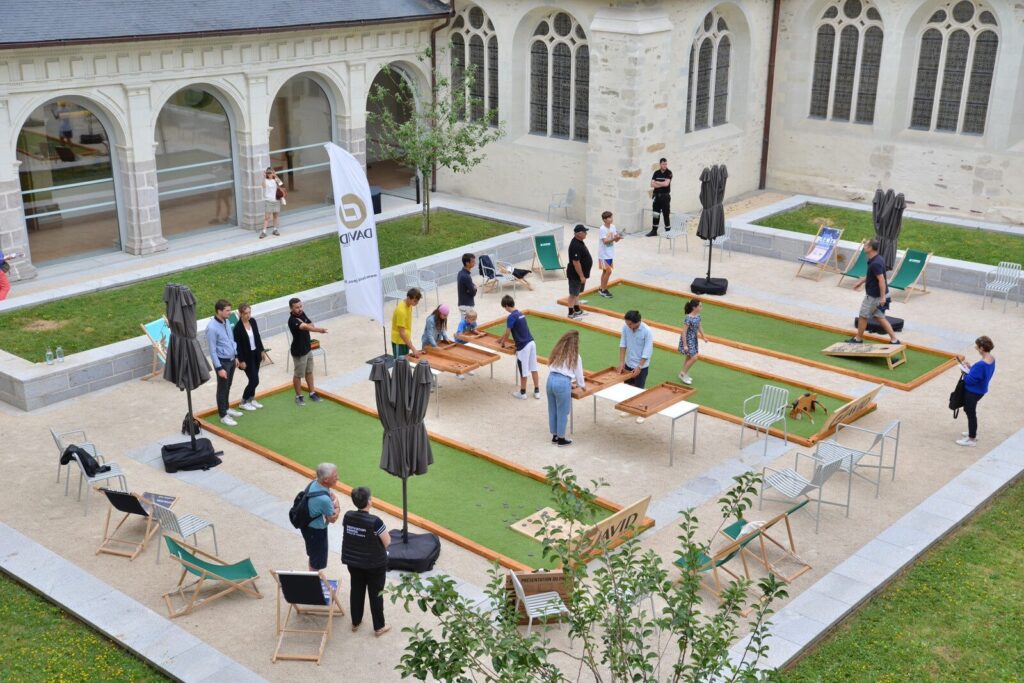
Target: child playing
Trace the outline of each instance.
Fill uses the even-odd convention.
[[[698,334],[704,342],[708,342],[702,328],[701,315],[702,306],[700,300],[692,299],[684,305],[684,330],[679,343],[679,352],[686,356],[682,370],[679,374],[679,377],[685,385],[691,385],[693,381],[689,374],[690,369],[698,359]]]
[[[499,344],[504,347],[510,335],[515,343],[517,372],[520,379],[520,386],[512,393],[515,398],[522,400],[527,399],[526,389],[527,385],[526,372],[531,373],[534,387],[534,398],[540,400],[541,396],[539,386],[539,368],[536,345],[528,326],[525,315],[516,309],[514,299],[506,294],[501,301],[501,307],[509,313],[507,320],[507,328]]]
[[[474,332],[477,328],[477,314],[475,310],[471,308],[465,311],[463,319],[459,323],[457,328],[455,342],[462,344],[466,344],[466,342],[458,338],[460,335],[466,332]]]

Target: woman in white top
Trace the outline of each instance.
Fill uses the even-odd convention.
[[[238,307],[239,319],[232,330],[237,349],[238,368],[245,372],[248,382],[243,392],[240,407],[245,410],[251,411],[264,407],[255,398],[256,389],[259,383],[259,372],[263,354],[265,350],[256,320],[251,317],[251,306],[247,303],[243,303]]]
[[[579,332],[574,330],[563,335],[554,346],[548,358],[549,367],[546,389],[548,403],[549,429],[552,435],[551,442],[561,447],[571,445],[572,441],[565,437],[572,398],[571,393],[573,386],[585,388],[582,360],[579,353]]]
[[[277,198],[278,189],[283,186],[283,181],[281,181],[272,167],[267,167],[263,181],[264,204],[265,206],[264,225],[259,237],[261,239],[266,237],[266,231],[271,220],[273,221],[273,235],[277,236],[280,235],[279,228],[279,219],[282,201]]]

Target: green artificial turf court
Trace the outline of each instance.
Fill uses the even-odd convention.
[[[433,464],[426,475],[411,477],[408,482],[409,511],[427,519],[494,551],[534,568],[552,568],[543,556],[541,543],[511,529],[510,525],[551,504],[550,489],[546,484],[467,452],[432,440]],[[238,427],[220,427],[312,469],[322,462],[332,462],[338,466],[340,480],[350,486],[369,486],[374,497],[402,508],[401,480],[379,468],[383,427],[377,418],[331,400],[297,406],[289,389],[259,398],[266,408],[238,419]],[[592,522],[612,514],[604,508],[594,508]]]
[[[690,371],[694,381],[693,388],[698,391],[687,400],[703,406],[741,417],[743,400],[758,393],[766,383],[789,389],[792,401],[809,389],[779,380],[760,377],[732,367],[699,361]],[[558,339],[567,331],[575,328],[580,332],[581,354],[587,371],[598,371],[611,366],[617,366],[619,357],[618,336],[576,325],[567,320],[557,320],[528,314],[527,320],[538,347],[538,353],[546,357]],[[647,382],[648,387],[667,381],[679,382],[678,375],[682,366],[682,354],[655,346]],[[809,439],[821,429],[824,418],[819,416],[815,425],[806,420],[788,420],[789,433]],[[819,400],[831,413],[848,401],[819,393]],[[505,323],[497,323],[484,329],[501,334]]]
[[[843,341],[851,335],[852,331],[840,334],[811,326],[723,306],[708,298],[703,298],[702,323],[705,334],[829,365],[840,371],[845,370],[869,375],[882,381],[898,383],[911,383],[950,363],[952,356],[911,348],[907,349],[907,363],[890,370],[883,359],[867,359],[827,356],[820,351],[836,342]],[[590,297],[591,304],[607,310],[623,313],[631,309],[639,310],[644,319],[682,329],[685,303],[692,297],[684,293],[676,295],[620,282],[609,288],[615,298],[597,298],[596,293]]]

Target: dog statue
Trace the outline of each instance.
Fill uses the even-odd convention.
[[[800,420],[803,415],[807,415],[813,425],[814,423],[814,414],[819,408],[828,416],[828,409],[817,400],[817,394],[808,392],[804,394],[791,404],[791,410],[788,418]]]

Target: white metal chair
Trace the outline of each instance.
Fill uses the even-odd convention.
[[[575,203],[576,193],[574,189],[570,188],[567,192],[553,195],[548,207],[547,220],[549,223],[551,219],[551,214],[553,210],[564,210],[566,219],[569,217],[569,210],[573,208]]]
[[[724,253],[727,249],[731,257],[733,249],[731,239],[731,225],[729,221],[726,221],[724,227],[724,234],[716,238],[714,241],[715,248],[719,251],[720,261],[724,258]],[[705,250],[709,248],[710,242],[703,240],[703,247]]]
[[[402,266],[402,274],[406,288],[417,287],[423,293],[425,298],[426,293],[433,291],[438,305],[439,305],[439,279],[436,273],[428,269],[418,268],[413,262],[408,262]]]
[[[822,493],[823,486],[834,474],[842,469],[843,459],[823,460],[814,455],[802,454],[798,452],[795,459],[794,468],[781,470],[765,467],[762,473],[763,478],[759,496],[759,509],[763,507],[764,500],[779,502],[790,502],[794,499],[804,497],[816,506],[813,514],[815,518],[815,533],[819,530],[821,505],[832,505],[846,508],[846,517],[849,517],[850,502],[850,484],[848,480],[846,503],[836,501],[824,500]],[[814,462],[814,472],[809,480],[797,470],[801,456]],[[787,499],[766,498],[764,494],[766,488],[778,491]],[[810,506],[804,506],[809,511]]]
[[[394,274],[384,274],[382,277],[382,286],[385,305],[389,300],[401,301],[405,299],[407,290],[403,290],[398,286],[396,278]]]
[[[58,454],[57,483],[59,483],[61,476],[61,467],[66,468],[70,476],[71,461],[61,466],[60,461],[64,452],[68,445],[76,445],[92,455],[101,465],[105,463],[105,459],[98,449],[88,438],[84,430],[72,430],[58,433],[52,427],[49,430],[57,448]]]
[[[1000,262],[996,269],[986,274],[986,283],[983,298],[983,310],[987,297],[1002,293],[1004,297],[1004,314],[1006,310],[1007,302],[1010,292],[1017,290],[1016,306],[1020,306],[1020,282],[1022,271],[1021,264],[1009,262]]]
[[[745,429],[749,426],[753,427],[756,431],[763,429],[766,435],[765,448],[765,457],[767,454],[767,450],[769,431],[772,426],[781,421],[784,426],[784,442],[788,442],[788,423],[786,413],[789,403],[789,390],[771,385],[764,385],[761,393],[747,398],[743,403],[743,419],[741,424],[740,443],[741,449]],[[748,404],[757,398],[759,405],[752,411],[748,411]]]
[[[499,291],[501,287],[511,283],[515,294],[518,280],[511,274],[511,267],[507,265],[509,272],[502,272],[499,266],[499,263],[493,254],[485,254],[478,257],[479,265],[479,270],[482,276],[482,283],[480,289],[481,293],[488,291],[488,287],[492,291]],[[491,265],[486,265],[488,260]]]
[[[558,592],[552,591],[526,596],[521,583],[514,571],[510,573],[517,599],[515,609],[517,613],[521,602],[523,604],[528,620],[528,624],[526,633],[528,636],[532,628],[533,619],[541,619],[546,621],[549,617],[568,615],[569,611]]]
[[[882,469],[892,471],[892,480],[894,480],[897,462],[900,428],[900,420],[894,420],[879,432],[843,423],[839,424],[833,438],[818,443],[815,453],[818,458],[824,460],[840,459],[841,469],[849,475],[858,477],[874,485],[876,490],[875,497],[879,496]],[[872,436],[872,442],[865,448],[856,448],[846,444],[839,444],[840,434],[848,434],[850,430]],[[876,476],[872,478],[856,472],[857,467],[876,470]],[[892,445],[892,462],[889,466],[885,464],[887,443]],[[863,463],[864,459],[871,459],[875,462]]]
[[[173,534],[184,540],[188,537],[192,538],[193,545],[197,544],[197,535],[200,530],[210,528],[213,538],[215,555],[219,554],[216,533],[214,524],[197,516],[190,514],[179,516],[169,508],[156,504],[152,504],[152,516],[156,518],[164,535]],[[157,564],[160,560],[160,548],[162,544],[158,542]]]
[[[86,472],[77,454],[72,453],[72,459],[77,465],[79,469],[79,474],[78,493],[77,500],[81,501],[82,497],[82,490],[83,482],[87,483],[86,504],[82,515],[88,514],[90,496],[88,494],[95,483],[109,481],[113,479],[119,479],[120,491],[128,491],[125,474],[118,464],[110,463],[103,463],[111,469],[105,472],[98,472],[90,477]],[[70,470],[65,480],[65,495],[68,494],[70,475]]]
[[[327,362],[325,349],[321,346],[321,347],[311,349],[310,352],[314,361],[317,356],[322,357],[324,362],[324,373],[327,374]],[[288,340],[289,349],[286,358],[286,373],[290,367],[291,357],[290,348],[293,337],[290,328],[286,328],[286,333]]]

